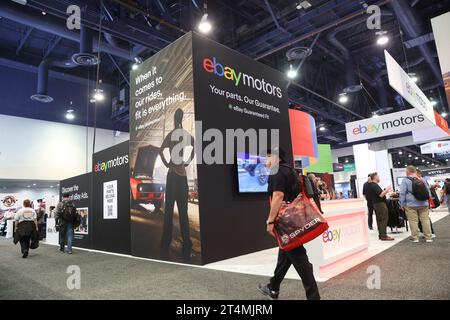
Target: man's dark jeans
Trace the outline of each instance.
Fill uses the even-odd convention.
[[[301,246],[290,251],[279,250],[277,265],[273,276],[270,280],[269,288],[274,291],[280,291],[280,285],[292,264],[293,264],[302,281],[306,294],[307,300],[320,300],[319,291],[314,277],[312,264],[309,261],[305,248]]]
[[[67,245],[67,250],[68,252],[72,252],[72,246],[73,242],[74,232],[73,224],[71,223],[65,223],[61,225],[60,224],[59,234],[59,238],[60,250],[64,252],[65,245]]]
[[[367,201],[368,215],[368,225],[371,230],[373,227],[373,217],[374,209],[372,204],[368,202]]]
[[[190,230],[188,214],[188,185],[186,176],[180,176],[170,171],[167,176],[164,220],[163,235],[162,233],[161,247],[163,251],[167,251],[169,249],[172,238],[173,220],[174,204],[177,203],[180,226],[183,243],[183,254],[187,256],[191,255],[192,243],[190,237]]]

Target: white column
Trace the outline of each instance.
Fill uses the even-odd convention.
[[[363,144],[353,145],[353,150],[355,161],[357,181],[357,193],[358,197],[363,197],[362,193],[362,189],[363,185],[367,180],[368,174],[376,171],[376,165],[375,152],[369,149],[369,143],[365,143]]]

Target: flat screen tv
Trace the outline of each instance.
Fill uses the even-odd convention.
[[[263,193],[267,192],[268,188],[268,180],[269,176],[267,168],[265,166],[265,157],[260,156],[246,153],[237,153],[237,167],[238,185],[238,189],[239,193]]]

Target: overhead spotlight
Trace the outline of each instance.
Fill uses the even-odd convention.
[[[30,184],[29,186],[28,184],[27,188],[31,188]]]
[[[138,69],[140,64],[143,62],[141,58],[140,57],[136,57],[134,58],[135,62],[132,66],[132,68],[131,66],[132,70],[136,70]]]
[[[410,154],[407,156],[410,158],[413,156]]]
[[[404,153],[401,151],[399,151],[398,154],[401,155]]]
[[[381,46],[382,46],[386,45],[389,41],[389,37],[387,36],[387,32],[385,31],[378,31],[380,32],[376,32],[377,37],[378,36],[377,40],[377,44]]]
[[[444,160],[447,162],[450,160],[448,159]]]
[[[419,78],[417,77],[415,73],[408,73],[409,76],[411,80],[415,83],[417,83],[419,80]]]
[[[36,186],[36,183],[31,184],[34,186]]]
[[[211,23],[207,20],[208,14],[206,13],[204,13],[202,17],[198,26],[199,31],[205,34],[209,33],[211,31],[212,27]]]
[[[132,70],[137,70],[138,68],[138,66],[135,62],[132,66]]]
[[[405,164],[404,167],[407,167],[409,165]]]
[[[286,74],[289,79],[293,79],[297,77],[297,70],[294,69],[292,63],[289,68],[289,69]]]
[[[349,163],[349,160],[347,159],[346,158],[345,163]]]
[[[51,188],[53,188],[52,184],[50,187]]]
[[[376,113],[373,113],[372,118],[377,118],[380,116]]]
[[[41,14],[45,16],[47,13],[44,11],[42,11]]]
[[[432,107],[433,105],[433,107],[437,105],[438,103],[436,100],[432,99],[430,100]]]
[[[95,88],[94,93],[93,99],[94,98],[96,102],[102,101],[104,100],[104,96],[103,91],[102,89],[96,89]]]
[[[420,158],[416,157],[415,156],[415,160],[418,160]]]
[[[398,162],[399,166],[401,163],[402,162]]]
[[[442,112],[441,115],[443,118],[447,117],[448,114],[446,112]]]
[[[426,160],[422,159],[422,163],[426,162],[424,161]]]
[[[296,5],[296,9],[299,10],[304,9],[308,9],[313,5],[310,2],[305,0],[306,1],[301,1]]]
[[[71,120],[75,119],[75,117],[74,110],[72,109],[69,110],[68,109],[65,116],[67,120]]]
[[[349,99],[346,93],[343,93],[339,94],[339,102],[343,104],[346,104],[349,100]]]
[[[326,130],[325,126],[320,126],[319,129],[319,131],[324,132],[322,131],[326,131]]]

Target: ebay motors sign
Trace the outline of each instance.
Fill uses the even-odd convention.
[[[426,96],[408,75],[388,52],[384,50],[389,81],[390,86],[394,89],[409,103],[427,118],[433,126],[436,125],[435,113],[432,104]]]
[[[394,135],[433,126],[434,125],[427,120],[425,116],[416,109],[409,109],[409,110],[388,114],[374,118],[370,118],[348,123],[346,125],[347,141],[351,142],[367,140],[380,137]]]

